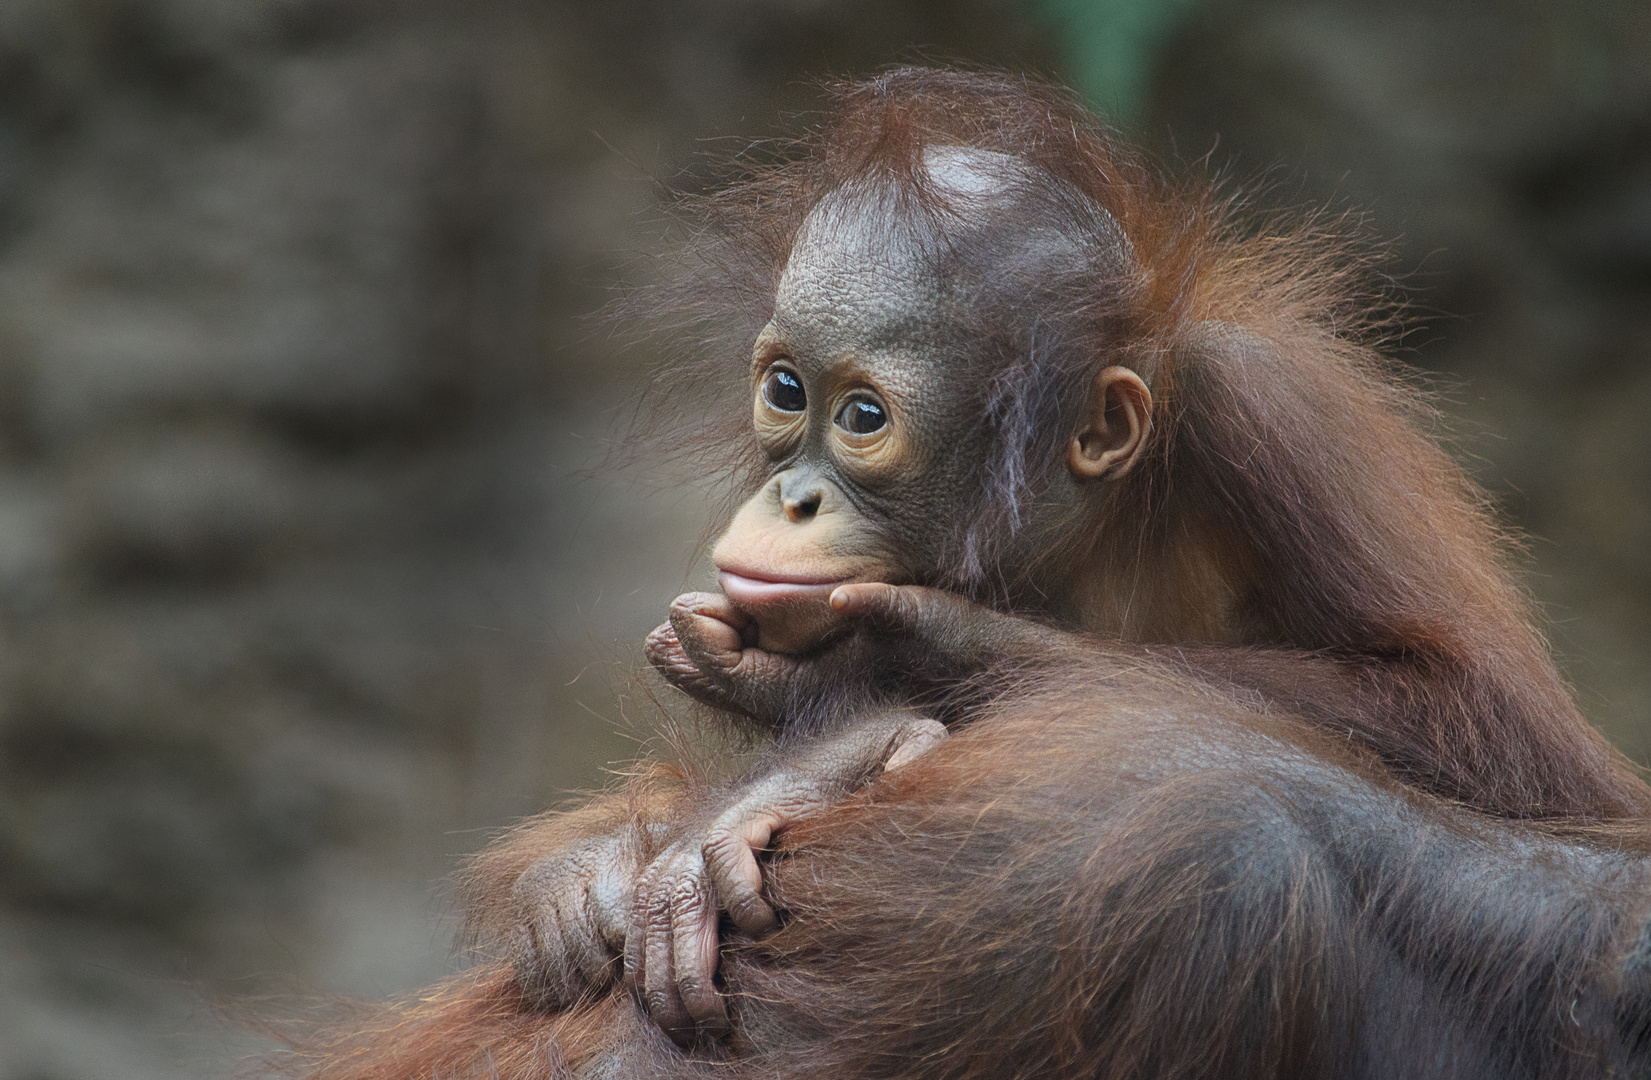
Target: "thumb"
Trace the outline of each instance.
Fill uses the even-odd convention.
[[[1046,656],[1071,641],[1072,635],[1024,618],[1003,614],[960,595],[935,588],[881,583],[848,583],[835,588],[828,599],[831,607],[842,618],[859,620],[923,643],[932,651],[928,659],[965,663],[987,663],[1010,656]]]
[[[916,637],[925,638],[952,628],[977,607],[972,602],[956,594],[921,586],[903,586],[872,582],[844,584],[835,589],[829,599],[830,607],[841,617],[873,623],[884,629],[901,631]]]

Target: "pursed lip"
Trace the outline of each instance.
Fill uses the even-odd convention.
[[[851,578],[801,575],[778,575],[742,568],[735,569],[719,569],[718,580],[725,595],[739,607],[760,607],[771,604],[812,599],[822,599],[834,588]]]

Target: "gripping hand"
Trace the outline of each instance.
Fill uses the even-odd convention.
[[[830,806],[886,770],[899,768],[945,740],[945,729],[939,722],[893,711],[868,720],[841,735],[812,742],[805,751],[744,787],[702,830],[693,831],[667,848],[642,874],[636,885],[624,944],[625,980],[639,992],[653,1020],[680,1042],[691,1040],[696,1027],[716,1036],[727,1028],[726,1008],[713,980],[718,964],[720,913],[725,911],[736,928],[756,938],[778,927],[778,915],[763,894],[759,857],[777,832]]]

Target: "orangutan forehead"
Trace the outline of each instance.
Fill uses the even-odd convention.
[[[775,296],[774,326],[798,348],[834,354],[847,349],[880,349],[935,339],[945,296],[941,278],[921,244],[874,213],[845,211],[813,214],[794,247]]]
[[[851,183],[826,194],[803,223],[790,255],[786,273],[853,273],[863,269],[877,273],[881,284],[890,284],[892,278],[934,281],[958,255],[953,246],[958,234],[981,232],[1004,217],[1016,187],[1028,185],[1034,174],[1017,159],[1002,153],[956,147],[933,147],[924,152],[921,189],[905,189],[892,180]]]
[[[774,301],[774,328],[799,347],[830,353],[847,348],[912,351],[919,360],[940,360],[925,354],[955,352],[965,321],[1005,329],[1009,323],[1044,317],[1062,282],[1091,277],[1100,264],[1119,265],[1126,247],[1105,211],[1007,154],[956,147],[930,147],[918,190],[897,187],[894,181],[842,187],[823,198],[799,230]]]
[[[1078,243],[1050,222],[1031,219],[1022,193],[1034,176],[1020,160],[996,152],[939,146],[925,152],[924,193],[904,192],[890,184],[846,187],[828,194],[806,219],[795,242],[776,294],[774,327],[799,345],[814,344],[831,352],[833,344],[868,349],[946,350],[956,330],[957,305],[975,300],[983,282],[970,278],[991,266],[1006,272],[999,285],[1032,264],[1034,278],[1051,269],[1051,258],[1067,270],[1084,260]]]

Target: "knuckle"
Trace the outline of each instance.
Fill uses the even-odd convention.
[[[678,661],[682,654],[682,648],[675,630],[668,623],[649,634],[644,645],[645,656],[654,666],[668,665]]]
[[[740,848],[744,846],[743,840],[725,826],[718,826],[712,830],[702,846],[701,853],[706,863],[724,863],[738,856]]]
[[[546,907],[519,917],[517,925],[518,942],[523,951],[523,955],[540,967],[551,961],[559,951],[558,946],[561,939],[559,927],[559,915],[553,907]]]
[[[660,883],[666,888],[672,888],[678,880],[697,871],[700,858],[697,848],[691,840],[677,841],[666,857]]]
[[[668,925],[670,916],[669,891],[655,883],[654,887],[646,894],[639,897],[636,909],[636,920],[644,929],[651,930],[663,924]]]
[[[818,777],[813,777],[793,790],[787,792],[783,798],[776,799],[773,808],[774,816],[782,821],[794,821],[816,814],[829,803],[830,797],[839,791],[839,785],[846,780],[851,780],[864,771],[864,764],[851,761]]]
[[[699,636],[695,622],[701,618],[691,611],[674,605],[669,614],[673,635],[683,649],[691,651],[697,646]]]
[[[684,878],[676,882],[670,894],[670,908],[676,912],[690,911],[703,905],[707,891],[698,875]]]
[[[663,894],[651,902],[648,909],[645,924],[645,933],[655,934],[669,931],[672,921],[673,902],[670,894]]]

